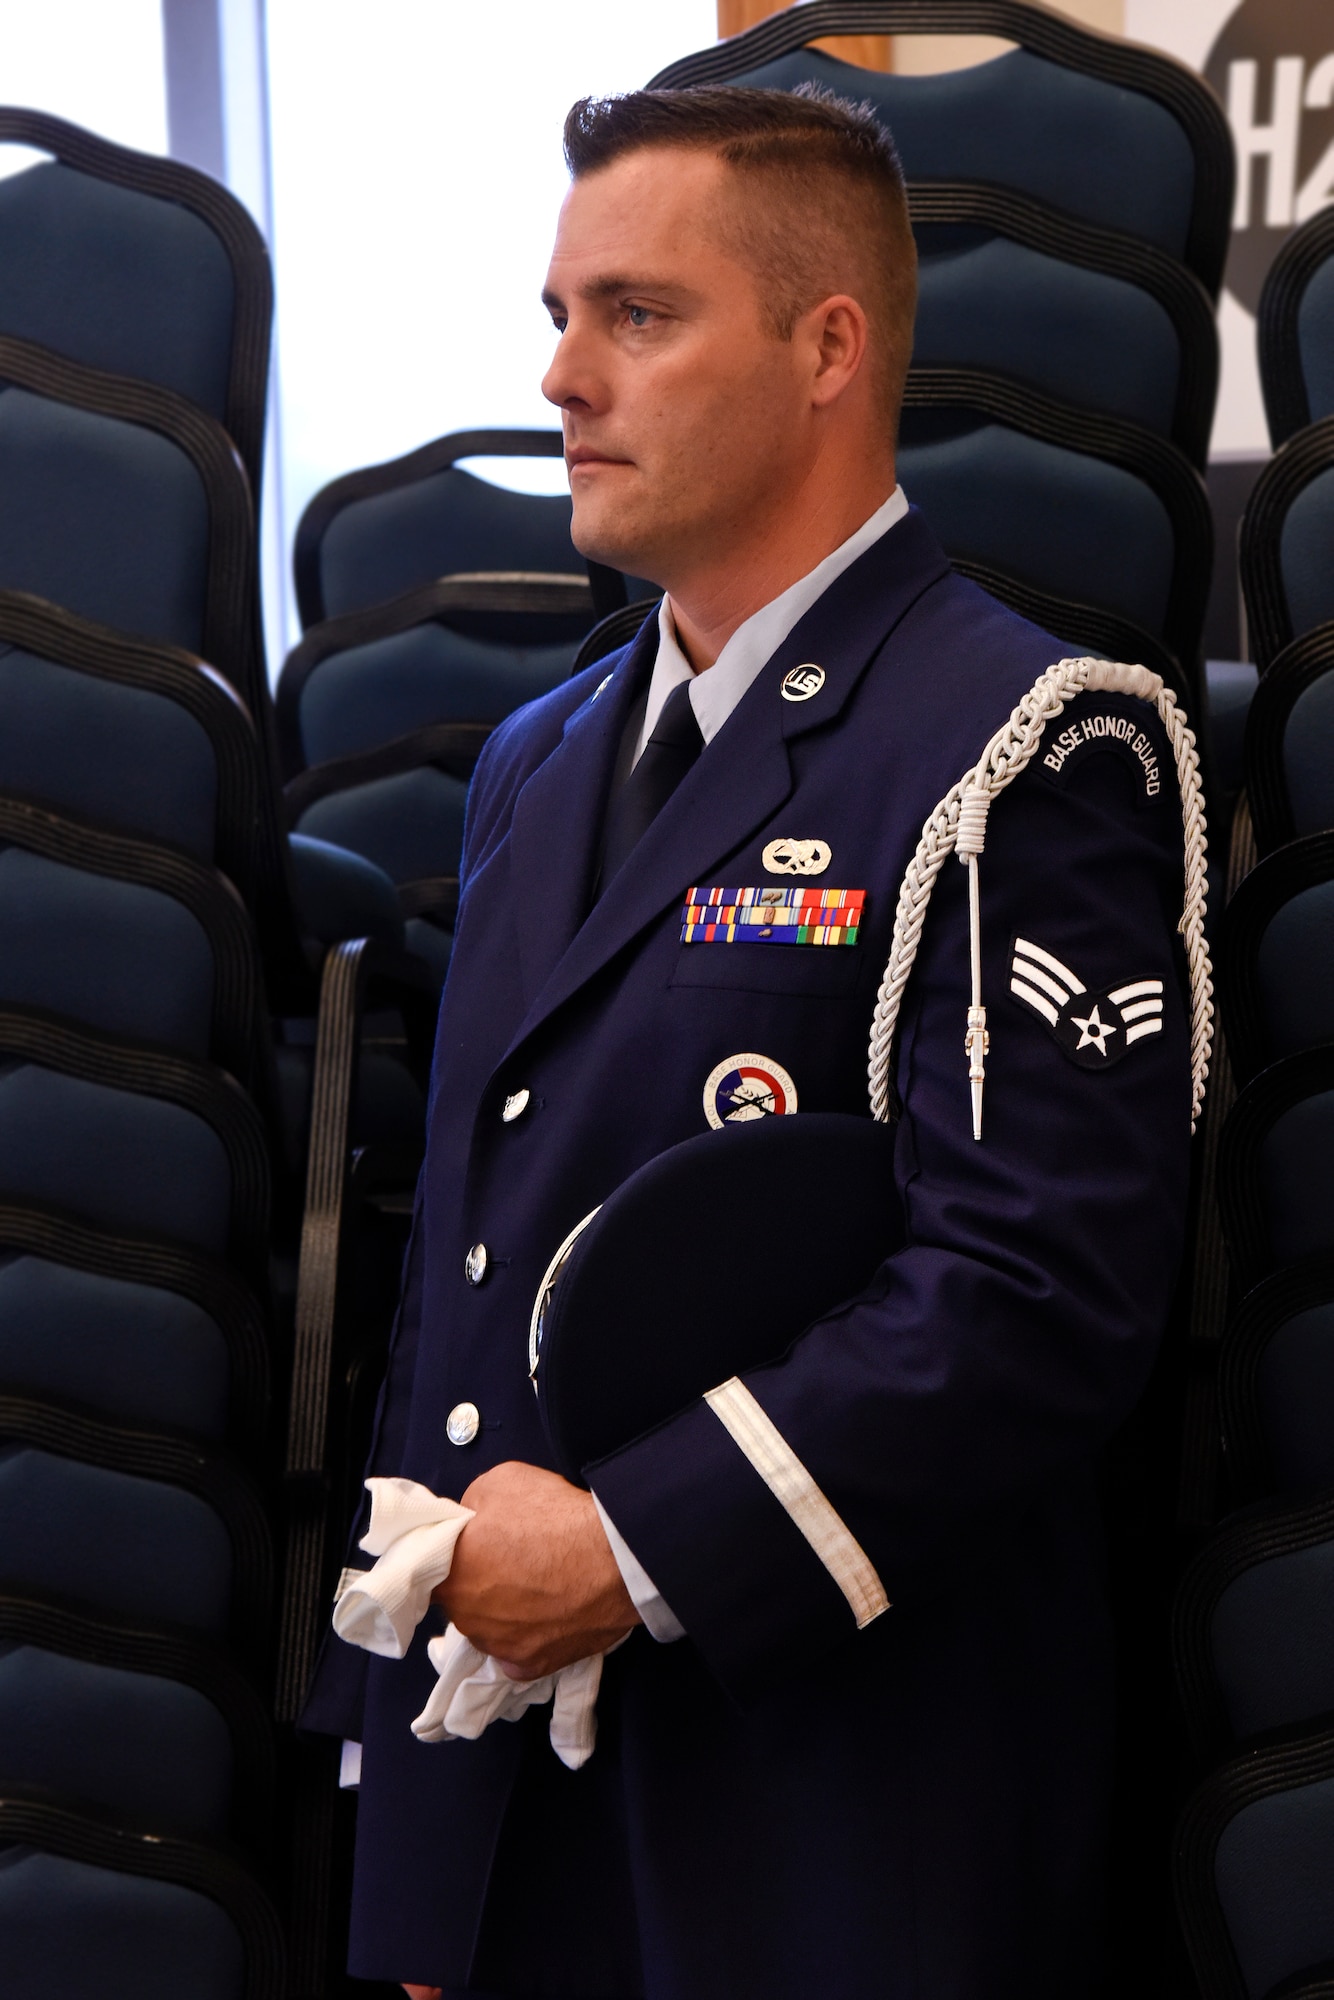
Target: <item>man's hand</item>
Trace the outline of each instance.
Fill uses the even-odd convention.
[[[535,1679],[617,1644],[640,1620],[621,1577],[591,1496],[550,1471],[519,1462],[504,1462],[471,1483],[461,1499],[475,1514],[458,1539],[449,1578],[432,1593],[458,1629],[477,1647],[493,1656],[512,1679]]]

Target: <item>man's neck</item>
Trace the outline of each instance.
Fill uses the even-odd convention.
[[[799,501],[784,509],[767,531],[750,537],[744,546],[710,561],[667,586],[679,647],[696,674],[712,666],[733,634],[748,619],[804,577],[852,536],[882,506],[896,487],[893,465],[887,472],[860,482],[855,494],[829,496],[823,505],[807,510]]]

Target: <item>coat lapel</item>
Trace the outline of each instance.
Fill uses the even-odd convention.
[[[948,570],[947,559],[914,510],[835,581],[781,645],[581,925],[611,771],[630,706],[646,684],[652,660],[635,662],[643,636],[624,664],[626,684],[611,702],[611,686],[586,722],[577,715],[562,746],[526,784],[515,815],[514,881],[522,902],[520,921],[536,927],[520,947],[530,1008],[509,1047],[511,1052],[643,929],[707,877],[778,811],[794,787],[788,742],[835,719],[888,634],[919,595]],[[809,660],[824,668],[824,685],[811,699],[798,703],[783,700],[780,687],[788,669]],[[570,941],[556,958],[552,950],[562,936]],[[540,987],[528,981],[545,965]]]
[[[650,617],[601,691],[580,706],[568,720],[561,743],[538,767],[518,794],[511,827],[511,879],[525,1002],[529,1006],[561,959],[586,916],[600,834],[603,807],[629,714],[646,691],[657,649],[657,618]]]

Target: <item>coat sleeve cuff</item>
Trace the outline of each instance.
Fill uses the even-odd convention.
[[[855,1603],[847,1579],[838,1580],[809,1525],[798,1525],[802,1509],[780,1495],[783,1480],[763,1474],[736,1436],[745,1423],[729,1423],[730,1415],[758,1415],[760,1429],[774,1429],[747,1386],[738,1383],[739,1397],[718,1391],[588,1470],[589,1485],[717,1678],[742,1706],[762,1698],[888,1607],[877,1578],[867,1562],[876,1604]],[[787,1453],[794,1468],[854,1551],[858,1548],[794,1455]]]
[[[661,1643],[671,1643],[685,1636],[684,1629],[610,1518],[595,1492],[592,1497],[614,1558],[632,1601],[650,1635]]]

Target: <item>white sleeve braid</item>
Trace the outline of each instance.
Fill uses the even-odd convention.
[[[1038,749],[1047,724],[1081,693],[1096,691],[1131,695],[1154,706],[1171,743],[1181,797],[1185,860],[1185,894],[1179,927],[1187,950],[1191,996],[1192,1132],[1200,1114],[1209,1068],[1213,1018],[1211,965],[1205,935],[1207,834],[1195,739],[1175,698],[1158,675],[1139,665],[1083,657],[1060,661],[1040,676],[987,746],[980,759],[943,798],[928,819],[900,889],[891,949],[874,1012],[869,1053],[870,1106],[875,1119],[888,1119],[890,1060],[903,994],[914,963],[932,890],[944,860],[953,851],[969,866],[972,987],[966,1043],[973,1096],[975,1137],[981,1136],[981,1098],[987,1039],[981,993],[978,867],[991,801],[1026,767]]]

